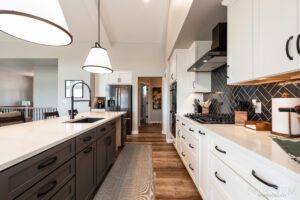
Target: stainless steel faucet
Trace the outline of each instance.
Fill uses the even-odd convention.
[[[74,119],[75,118],[74,109],[74,102],[89,102],[89,106],[91,111],[91,90],[89,85],[83,82],[78,82],[74,84],[73,84],[71,92],[71,108],[70,119]],[[89,96],[90,96],[89,100],[75,100],[74,97],[74,89],[76,85],[80,85],[78,84],[82,84],[84,85],[88,88],[89,92]]]

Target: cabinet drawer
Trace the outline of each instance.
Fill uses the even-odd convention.
[[[13,199],[36,183],[49,174],[55,169],[71,158],[75,155],[75,138],[70,140],[50,149],[31,158],[4,171],[0,173],[0,199]]]
[[[287,176],[284,172],[274,168],[272,163],[267,163],[267,161],[257,155],[253,155],[240,147],[233,146],[233,145],[226,141],[216,137],[214,137],[211,144],[211,151],[220,159],[229,166],[238,174],[242,177],[262,194],[269,199],[273,199],[298,200],[300,197],[300,191],[296,188],[299,184],[293,177]],[[278,176],[279,173],[282,176]]]
[[[216,187],[217,190],[221,191],[224,197],[224,199],[231,199],[235,200],[236,199],[251,200],[256,199],[254,200],[267,199],[261,195],[263,194],[261,194],[249,184],[245,181],[227,166],[225,164],[212,154],[211,153],[210,160],[210,179],[212,184],[212,188]]]
[[[191,152],[195,155],[197,155],[199,150],[199,140],[198,136],[197,138],[194,137],[188,132],[184,129],[181,129],[181,139],[186,145]]]
[[[49,199],[72,178],[75,174],[75,159],[72,159],[49,175],[24,193],[15,199],[18,200],[44,200]]]
[[[97,128],[97,132],[96,137],[99,138],[105,135],[105,133],[106,133],[112,130],[113,129],[115,129],[116,124],[115,120],[108,122],[98,127]]]
[[[75,178],[72,178],[71,181],[70,181],[62,188],[52,197],[51,198],[50,200],[75,200]]]
[[[80,152],[82,150],[89,145],[95,140],[96,136],[96,129],[93,129],[89,131],[80,135],[77,137],[76,138],[76,153]]]
[[[182,143],[182,148],[181,157],[184,164],[189,173],[195,184],[198,188],[198,174],[199,170],[198,165],[198,160],[197,156],[193,154],[189,148],[185,143]]]

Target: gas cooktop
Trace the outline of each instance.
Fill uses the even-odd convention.
[[[200,123],[207,124],[234,124],[234,115],[230,114],[201,114],[189,113],[185,115],[184,116]]]

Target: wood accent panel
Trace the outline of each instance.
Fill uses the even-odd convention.
[[[165,135],[158,133],[141,133],[137,135],[128,135],[126,143],[143,144],[152,144],[152,154],[155,182],[155,194],[156,200],[201,200],[202,198],[199,194],[197,189],[184,166],[180,158],[172,144],[166,143]]]

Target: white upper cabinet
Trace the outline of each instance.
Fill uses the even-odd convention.
[[[287,1],[279,0],[224,0],[222,4],[228,6],[228,77],[229,75],[228,84],[234,84],[259,79],[292,72],[299,70],[300,58],[300,49],[297,53],[297,45],[300,45],[300,41],[298,36],[300,32],[300,21],[299,17],[300,5],[300,0],[291,0]]]
[[[176,50],[175,50],[171,57],[169,64],[170,68],[170,74],[169,72],[170,78],[169,76],[170,84],[171,84],[177,80],[177,54]]]
[[[228,7],[228,23],[227,27],[228,33],[228,43],[227,47],[228,63],[228,83],[232,84],[252,79],[253,75],[253,31],[252,23],[253,13],[253,0],[235,0],[230,3]]]
[[[298,26],[298,19],[297,15],[298,9],[298,0],[290,0],[286,1],[282,0],[254,0],[254,34],[255,38],[254,43],[254,78],[259,78],[267,76],[280,74],[297,70],[298,53],[297,52],[296,44],[298,32],[297,28]]]
[[[125,85],[128,84],[128,85],[132,84],[132,72],[130,71],[114,71],[113,73],[109,74],[106,75],[107,77],[107,82],[108,80],[107,84],[121,84]],[[105,74],[103,75],[105,76]]]

